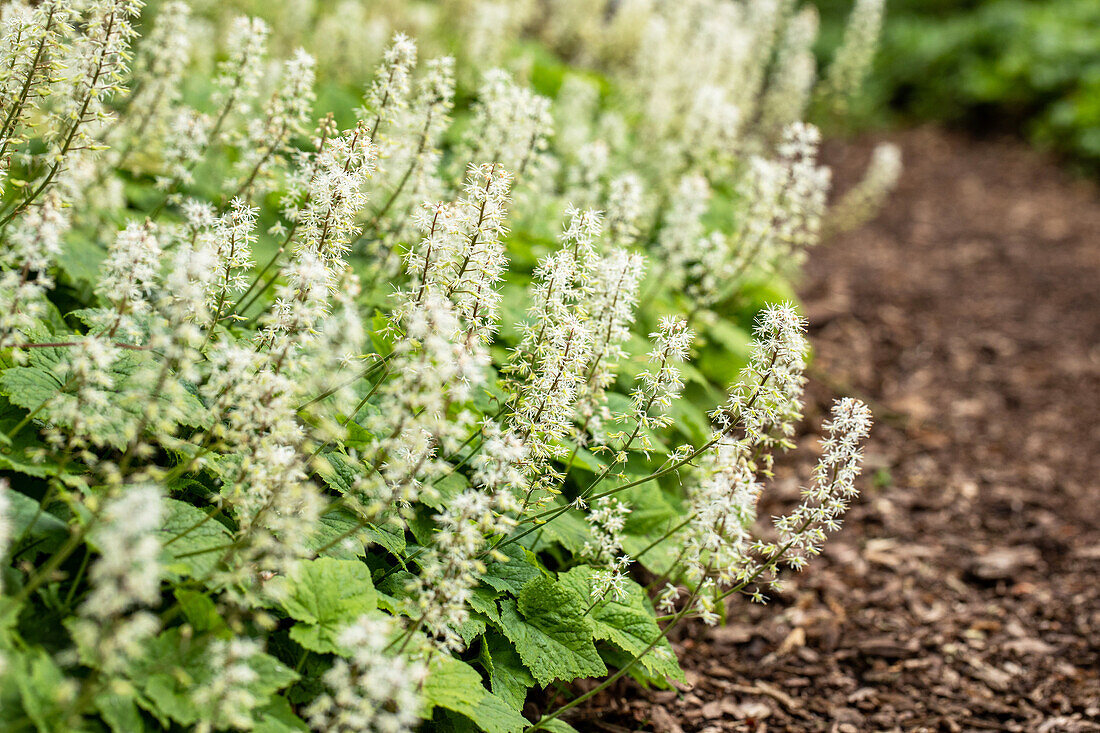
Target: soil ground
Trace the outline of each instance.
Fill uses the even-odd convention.
[[[650,691],[625,683],[612,688],[570,721],[580,730],[733,731],[1100,731],[1100,355],[1100,192],[1015,141],[978,141],[931,127],[891,135],[902,148],[907,169],[898,190],[877,221],[824,245],[811,255],[802,289],[815,351],[805,444],[781,465],[763,516],[789,505],[808,473],[821,416],[834,396],[849,394],[869,400],[879,419],[868,446],[863,495],[824,554],[765,608],[737,599],[725,627],[688,626],[677,642],[690,683],[677,691]],[[876,139],[834,145],[826,151],[841,187],[858,176]]]

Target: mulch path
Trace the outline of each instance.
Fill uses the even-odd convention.
[[[878,421],[868,446],[864,494],[822,556],[764,608],[737,599],[725,627],[688,626],[677,641],[690,684],[674,691],[645,690],[631,683],[614,686],[569,721],[580,730],[731,731],[1100,731],[1100,326],[1100,192],[1017,142],[976,140],[932,127],[891,135],[903,149],[907,171],[887,210],[862,230],[837,238],[812,254],[802,289],[816,352],[808,412],[813,429],[834,396],[847,393],[872,402]],[[814,429],[780,468],[764,512],[775,513],[794,500],[813,460]],[[860,173],[874,140],[834,144],[825,151],[842,185]]]

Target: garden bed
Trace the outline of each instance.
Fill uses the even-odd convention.
[[[1076,180],[1016,142],[982,142],[928,128],[893,135],[904,151],[907,172],[887,211],[873,224],[821,247],[811,256],[803,290],[816,354],[814,381],[831,385],[812,393],[809,414],[819,416],[835,392],[872,399],[879,421],[869,444],[865,493],[823,559],[765,608],[737,601],[724,628],[691,627],[678,643],[690,685],[677,692],[621,687],[589,709],[577,728],[681,730],[969,730],[1100,731],[1100,489],[1093,464],[1100,435],[1100,292],[1100,201],[1095,186]],[[779,473],[788,500],[795,500],[815,443],[809,436]],[[858,173],[872,143],[836,144],[830,152],[841,181]]]

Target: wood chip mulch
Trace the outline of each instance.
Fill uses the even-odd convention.
[[[665,691],[618,683],[568,720],[579,730],[687,732],[762,731],[1100,731],[1100,192],[1017,142],[977,140],[931,127],[891,135],[903,150],[907,171],[889,207],[870,225],[822,246],[811,255],[801,292],[811,324],[814,359],[807,437],[779,469],[764,512],[777,513],[796,500],[814,457],[815,433],[832,397],[848,393],[872,402],[878,421],[868,447],[864,494],[822,556],[765,607],[735,600],[726,627],[687,626],[677,642],[689,680],[685,687]],[[859,175],[875,140],[833,144],[825,151],[842,185]]]

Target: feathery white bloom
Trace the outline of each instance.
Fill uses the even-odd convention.
[[[5,99],[4,112],[6,118],[0,130],[0,196],[4,193],[4,179],[16,148],[28,137],[42,99],[49,95],[51,81],[61,69],[61,56],[65,54],[64,40],[71,30],[69,26],[73,12],[68,0],[47,0],[33,5],[25,2],[6,3],[0,11],[0,99]]]
[[[627,173],[609,181],[606,206],[606,217],[609,243],[615,246],[630,246],[636,241],[639,234],[639,222],[645,214],[644,186],[640,177],[634,173]]]
[[[241,154],[234,167],[240,182],[230,180],[229,185],[237,185],[237,194],[250,196],[258,186],[262,192],[273,172],[284,165],[285,154],[293,137],[302,133],[311,113],[314,100],[315,59],[299,47],[282,66],[282,71],[276,89],[264,107],[261,115],[248,120],[245,134],[238,147]]]
[[[199,733],[205,733],[226,727],[249,730],[254,724],[252,710],[265,702],[250,689],[259,680],[259,674],[249,663],[262,652],[261,644],[253,639],[238,636],[228,640],[216,638],[208,647],[206,665],[213,671],[208,681],[190,691],[190,696],[200,712],[200,719],[196,729]]]
[[[123,89],[123,81],[128,70],[130,42],[136,34],[130,23],[140,12],[143,3],[139,0],[91,0],[81,32],[74,41],[66,64],[67,70],[56,92],[60,101],[54,113],[56,137],[51,138],[49,157],[55,159],[57,168],[68,150],[93,145],[93,138],[99,131],[92,128],[112,117],[105,103]]]
[[[208,136],[211,143],[219,143],[225,131],[225,123],[231,117],[248,118],[255,103],[260,81],[264,72],[264,61],[270,29],[262,19],[241,16],[234,19],[230,28],[226,43],[230,55],[219,64],[217,75],[214,80],[215,92],[212,102],[219,112]]]
[[[506,220],[510,198],[511,176],[496,164],[486,164],[469,168],[463,197],[453,205],[439,203],[422,207],[416,217],[416,227],[425,234],[418,246],[406,253],[406,269],[411,279],[409,292],[402,294],[403,303],[397,308],[396,316],[400,318],[408,307],[418,304],[430,293],[436,293],[450,300],[463,324],[468,340],[489,341],[496,329],[500,297],[497,289],[508,262],[501,239],[507,231]]]
[[[631,562],[631,558],[623,553],[623,542],[626,519],[631,509],[624,503],[613,497],[605,497],[596,501],[586,516],[594,541],[586,542],[580,553],[597,565],[590,600],[594,605],[606,599],[621,601],[626,599],[625,572]]]
[[[298,218],[299,235],[296,247],[298,252],[308,252],[316,256],[336,275],[344,269],[346,256],[353,238],[358,235],[357,217],[366,205],[367,195],[364,185],[373,173],[377,152],[361,122],[355,129],[344,135],[328,141],[324,149],[317,153],[316,172],[309,186],[308,205]]]
[[[267,346],[272,353],[279,352],[285,353],[300,348],[312,339],[314,330],[328,312],[330,293],[335,282],[334,275],[323,259],[310,250],[303,250],[284,269],[287,281],[276,286],[276,300],[260,320],[261,328],[256,335],[257,341]]]
[[[593,334],[589,326],[572,313],[567,313],[559,321],[547,323],[545,338],[546,349],[540,363],[527,380],[521,385],[515,409],[508,422],[529,448],[531,470],[536,471],[545,468],[545,462],[564,453],[560,440],[569,433],[576,396],[584,381],[584,369],[588,365]],[[547,469],[548,477],[552,482],[560,478],[556,473]],[[528,492],[528,500],[532,497],[537,487],[532,487]]]
[[[599,442],[603,441],[602,430],[604,422],[611,416],[606,407],[606,391],[614,382],[619,363],[628,355],[622,345],[630,338],[630,328],[633,323],[638,290],[645,268],[643,256],[616,247],[595,262],[589,286],[580,306],[587,315],[594,334],[588,370],[577,401],[577,412],[586,432],[590,434]],[[578,436],[583,441],[585,436]]]
[[[493,495],[476,490],[468,490],[452,498],[443,512],[435,517],[438,527],[425,554],[419,561],[421,572],[415,583],[415,592],[423,626],[443,650],[462,650],[465,644],[456,629],[469,619],[468,602],[473,589],[486,568],[479,556],[488,536],[509,533],[516,524],[502,512],[513,507],[513,499],[506,490]]]
[[[110,370],[120,356],[121,350],[103,337],[89,334],[78,340],[78,345],[67,350],[68,359],[56,366],[56,377],[69,389],[56,393],[43,411],[53,424],[45,432],[46,440],[54,446],[66,446],[75,451],[90,446],[104,446],[108,433],[107,428],[120,417],[116,396],[113,392],[115,381]],[[90,454],[83,454],[87,460],[94,462],[96,457]]]
[[[758,316],[750,361],[743,371],[741,381],[731,390],[729,402],[711,416],[723,435],[739,429],[743,434],[743,443],[747,448],[780,446],[788,447],[796,423],[801,417],[805,362],[809,348],[804,333],[806,324],[792,304],[770,305]]]
[[[482,428],[482,439],[481,448],[473,460],[474,470],[472,481],[475,486],[494,491],[513,491],[526,489],[526,476],[520,467],[524,464],[528,456],[527,448],[514,432],[502,429],[498,422],[486,418]]]
[[[600,565],[612,565],[622,553],[623,534],[627,517],[630,513],[630,507],[614,497],[605,497],[596,501],[588,512],[586,519],[590,526],[593,540],[586,543],[580,552]]]
[[[214,323],[224,315],[223,308],[228,297],[240,292],[248,284],[249,272],[253,265],[252,250],[256,240],[255,225],[258,209],[249,206],[244,199],[236,198],[230,202],[230,211],[214,220],[201,225],[194,219],[195,211],[191,214],[194,248],[200,251],[209,249],[217,259],[218,278],[207,281],[207,305],[214,310]]]
[[[387,617],[381,615],[369,616],[363,615],[339,635],[340,645],[348,650],[348,659],[338,658],[322,678],[327,689],[303,711],[312,729],[326,733],[409,733],[418,725],[421,705],[419,690],[427,671],[424,666],[388,652],[393,627]]]
[[[650,448],[648,437],[644,431],[666,428],[673,423],[668,411],[674,401],[679,398],[684,386],[680,374],[679,364],[687,360],[690,347],[695,335],[684,319],[668,316],[660,319],[658,330],[650,334],[652,348],[648,355],[648,366],[637,377],[635,386],[631,393],[631,410],[628,415],[620,416],[620,420],[636,422],[644,451]]]
[[[6,245],[0,253],[0,350],[22,340],[22,332],[36,324],[37,320],[45,315],[45,295],[55,284],[49,272],[61,251],[62,239],[70,226],[70,216],[62,206],[59,191],[51,190],[45,194],[41,205],[29,209],[13,222],[8,233]]]
[[[570,206],[566,211],[568,222],[560,237],[561,245],[559,250],[540,259],[529,289],[527,319],[518,326],[523,337],[511,354],[505,372],[522,377],[530,377],[545,354],[553,348],[549,339],[550,329],[570,317],[580,323],[587,321],[587,315],[580,306],[589,284],[597,261],[595,244],[602,231],[602,218],[599,212],[592,210],[580,210]],[[594,334],[587,328],[589,341]]]
[[[858,91],[871,67],[881,30],[886,0],[856,0],[849,17],[842,41],[826,73],[822,91],[838,110],[843,111]]]
[[[405,211],[397,228],[390,231],[389,235],[400,241],[414,203],[432,199],[442,191],[442,184],[437,177],[441,154],[439,148],[440,138],[449,125],[454,93],[454,60],[451,56],[428,60],[423,75],[417,84],[415,96],[408,110],[400,113],[391,134],[379,141],[379,184],[388,191],[374,214],[375,229],[388,212]]]
[[[764,91],[760,106],[760,127],[767,133],[773,133],[800,119],[806,110],[816,78],[817,68],[813,47],[818,34],[819,16],[816,6],[807,5],[791,18],[778,46],[774,67],[770,75],[770,82]]]
[[[393,37],[390,45],[384,53],[383,59],[367,92],[365,108],[361,114],[363,121],[370,121],[367,128],[369,141],[375,138],[382,123],[392,122],[408,103],[411,73],[416,63],[417,49],[415,42],[403,33],[396,33]]]
[[[658,239],[665,266],[664,272],[673,288],[687,281],[689,264],[698,259],[698,245],[705,235],[705,228],[701,220],[707,209],[711,195],[710,187],[702,175],[692,174],[681,178],[670,201]]]
[[[472,162],[494,162],[513,172],[518,180],[531,176],[542,166],[553,125],[550,100],[535,93],[529,89],[516,84],[508,73],[498,68],[486,73],[479,92],[470,129],[465,141],[471,152],[466,158]]]
[[[157,187],[163,190],[171,190],[174,184],[189,184],[193,182],[193,171],[205,152],[210,141],[211,127],[212,123],[207,116],[186,106],[181,106],[175,110],[172,116],[165,123],[167,128],[164,134],[164,146],[162,154],[163,171],[157,180]]]
[[[775,545],[766,545],[765,550],[772,553],[783,552],[783,562],[795,569],[802,568],[809,557],[819,554],[827,532],[837,532],[840,527],[840,518],[858,493],[853,483],[860,472],[862,460],[861,442],[868,436],[872,423],[871,412],[861,401],[851,398],[843,398],[834,402],[830,417],[823,425],[826,435],[822,442],[822,455],[815,468],[811,486],[803,491],[801,503],[790,513],[776,519],[775,524],[779,537]]]
[[[487,352],[481,344],[468,342],[463,336],[462,324],[448,301],[438,294],[430,293],[406,312],[402,322],[405,336],[395,344],[392,365],[394,377],[382,386],[379,399],[380,413],[368,423],[377,432],[388,436],[377,444],[376,459],[380,467],[357,488],[374,508],[403,507],[421,497],[430,498],[437,493],[424,479],[449,469],[435,456],[439,445],[453,451],[468,434],[474,420],[471,414],[448,415],[449,406],[468,401],[476,388],[484,382],[489,361]]]
[[[876,215],[889,195],[896,187],[902,172],[901,149],[891,143],[881,143],[874,149],[871,160],[860,182],[844,193],[838,202],[828,212],[827,222],[829,231],[848,230],[855,229]]]
[[[754,267],[766,272],[787,272],[801,264],[807,248],[817,244],[820,238],[822,219],[831,182],[831,170],[816,163],[820,134],[815,126],[794,122],[784,130],[775,161],[754,157],[744,182],[743,197],[746,202],[742,229],[737,233],[736,263],[734,269],[734,280]]]
[[[101,326],[113,334],[117,332],[135,339],[141,332],[132,316],[143,316],[151,311],[150,298],[158,283],[161,249],[154,225],[132,223],[118,234],[101,266],[97,289],[101,296],[112,304],[116,312],[105,319]]]
[[[172,114],[182,94],[180,86],[185,69],[190,60],[191,38],[186,29],[191,20],[191,8],[182,0],[171,0],[160,6],[151,30],[140,45],[133,76],[141,80],[129,102],[129,107],[133,112],[123,117],[112,138],[120,143],[126,152],[121,153],[122,163],[136,144],[140,143],[144,151],[153,148],[166,136]]]
[[[160,598],[160,585],[162,569],[160,562],[161,544],[155,533],[160,528],[164,510],[161,490],[152,485],[126,486],[120,496],[110,500],[103,510],[102,522],[93,532],[99,556],[91,566],[88,576],[91,590],[79,609],[82,616],[106,622],[137,607],[158,605]]]

